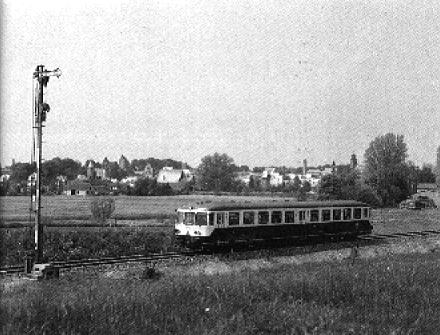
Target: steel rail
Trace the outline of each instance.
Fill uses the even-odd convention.
[[[166,260],[190,256],[194,256],[199,253],[196,251],[191,251],[187,252],[182,252],[178,253],[176,252],[170,253],[139,255],[134,255],[114,257],[108,257],[88,259],[75,260],[63,261],[58,261],[48,262],[54,267],[60,269],[66,269],[82,267],[104,265],[120,264],[134,262],[149,262],[162,260]],[[0,267],[0,274],[8,274],[19,273],[24,272],[25,268],[21,265],[11,265],[13,266]]]

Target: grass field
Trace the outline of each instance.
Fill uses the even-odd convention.
[[[159,197],[115,196],[115,210],[112,217],[118,221],[136,221],[155,220],[161,222],[173,216],[178,207],[186,206],[209,201],[224,201],[233,200],[238,201],[243,199],[256,201],[266,199],[274,199],[270,197],[219,196],[203,195],[187,195],[183,196]],[[404,228],[408,230],[421,230],[425,227],[432,229],[440,229],[440,209],[416,211],[395,209],[378,209],[373,211],[372,220],[376,230],[380,233],[384,233],[392,231],[400,231]],[[82,220],[86,225],[91,216],[90,201],[93,197],[82,197],[52,196],[43,198],[43,206],[42,215],[50,222],[60,221],[57,224],[72,223],[79,224]],[[0,223],[4,224],[14,222],[29,223],[29,197],[0,197]]]
[[[437,334],[440,326],[440,271],[439,252],[427,254],[392,256],[360,261],[354,264],[343,262],[312,263],[300,265],[283,265],[273,268],[212,275],[176,275],[172,277],[165,276],[154,281],[134,277],[123,279],[67,277],[58,281],[38,282],[28,282],[21,285],[4,287],[1,303],[0,331],[4,334],[44,333],[49,334],[232,334]]]
[[[124,219],[128,220],[131,219],[152,219],[156,218],[163,219],[172,216],[177,208],[183,206],[194,205],[199,202],[217,200],[239,200],[244,198],[239,196],[223,196],[219,197],[207,195],[187,195],[183,196],[160,197],[158,196],[147,197],[125,196],[115,196],[115,210],[111,218]],[[89,219],[91,214],[90,207],[90,201],[93,197],[48,196],[42,198],[42,215],[50,218],[53,220],[85,220]],[[0,218],[1,222],[20,221],[29,221],[29,215],[30,197],[0,197]],[[265,199],[273,199],[268,197],[246,197],[246,199],[260,200]]]
[[[77,197],[55,196],[44,198],[43,221],[46,225],[44,237],[44,253],[48,259],[54,259],[65,260],[75,258],[137,253],[146,246],[142,241],[154,239],[155,243],[148,243],[150,251],[158,251],[169,248],[172,237],[172,219],[176,208],[203,202],[217,200],[243,200],[243,197],[186,196],[164,197],[134,197],[122,196],[115,197],[115,211],[113,215],[120,227],[112,228],[107,225],[115,223],[114,219],[109,219],[106,227],[91,226],[95,223],[90,220],[89,201],[95,197]],[[22,221],[28,211],[29,197],[4,197],[0,199],[1,204],[0,217],[0,254],[0,264],[16,264],[22,262],[27,250],[31,250],[32,232],[30,228],[17,229],[13,227],[31,226],[28,220]],[[382,234],[402,232],[440,229],[440,209],[417,211],[394,209],[379,209],[373,211],[372,221],[375,233]],[[136,227],[146,228],[153,227],[149,230],[136,230]],[[246,199],[260,200],[265,198],[246,197]],[[163,241],[163,246],[158,245],[157,241]],[[124,243],[124,239],[131,242],[128,244]]]

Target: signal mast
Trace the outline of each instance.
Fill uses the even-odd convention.
[[[43,227],[41,221],[41,173],[42,151],[42,129],[46,120],[47,113],[50,109],[50,106],[44,102],[44,95],[43,88],[46,87],[50,76],[60,77],[61,72],[58,68],[52,71],[46,70],[44,65],[38,65],[33,73],[33,137],[32,160],[32,164],[36,164],[36,172],[34,176],[34,180],[31,183],[31,192],[32,198],[31,209],[35,214],[34,237],[34,241],[35,263],[39,263],[42,261],[43,249]]]

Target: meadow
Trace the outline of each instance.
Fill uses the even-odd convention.
[[[115,196],[115,210],[112,215],[112,219],[123,220],[140,220],[157,219],[162,220],[170,217],[174,215],[177,208],[184,206],[194,205],[201,202],[219,200],[224,201],[233,200],[238,201],[245,198],[242,196],[224,196],[202,195],[184,195],[180,196],[153,196],[149,197],[127,196]],[[49,196],[48,196],[42,198],[42,215],[53,220],[61,220],[65,222],[75,220],[88,220],[91,214],[90,207],[90,201],[96,197]],[[19,197],[0,197],[0,222],[6,223],[9,222],[29,222],[29,217],[30,197],[21,196]],[[270,197],[255,197],[246,197],[246,200],[254,200],[273,199]]]
[[[266,196],[262,197],[195,195],[184,195],[180,196],[156,196],[148,197],[126,196],[115,196],[115,209],[108,223],[121,223],[137,222],[143,225],[148,221],[170,223],[175,216],[175,210],[180,207],[215,201],[240,201],[247,200],[256,201],[275,198]],[[372,210],[372,220],[379,233],[385,233],[402,229],[413,230],[434,229],[440,229],[440,209],[434,209],[418,211],[404,210],[393,208]],[[90,201],[96,197],[43,196],[42,207],[42,214],[48,225],[85,225],[92,224],[91,219]],[[0,225],[7,226],[14,222],[20,225],[29,225],[30,221],[29,210],[29,197],[0,197]]]
[[[260,200],[269,198],[259,197],[225,196],[218,197],[207,195],[189,195],[169,197],[139,197],[119,196],[115,197],[115,211],[105,226],[97,224],[91,220],[90,201],[95,197],[79,197],[55,196],[43,198],[44,254],[46,260],[65,260],[95,257],[125,255],[147,251],[156,252],[172,249],[173,222],[176,208],[209,201],[245,200]],[[0,265],[21,264],[27,252],[32,249],[33,234],[32,223],[29,219],[29,197],[1,197],[0,202]],[[440,209],[417,211],[394,209],[377,209],[372,212],[373,233],[386,234],[400,232],[440,229]]]
[[[136,275],[124,279],[68,277],[55,281],[39,282],[27,282],[22,285],[4,288],[1,304],[0,331],[4,334],[53,334],[57,333],[74,334],[307,334],[437,334],[440,326],[440,265],[438,252],[421,255],[417,254],[383,257],[369,260],[361,259],[354,263],[343,261],[337,262],[309,263],[301,265],[281,265],[275,268],[209,275],[177,274],[171,277],[165,276],[155,280],[148,280]]]

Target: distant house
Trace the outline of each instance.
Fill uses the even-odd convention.
[[[271,186],[279,186],[283,185],[284,179],[283,175],[277,172],[274,172],[270,174],[270,180],[269,182]]]
[[[125,184],[131,187],[134,187],[136,183],[139,179],[139,177],[137,176],[130,176],[121,180],[120,184]]]
[[[273,167],[268,167],[270,168],[265,168],[265,169],[261,174],[261,180],[263,181],[263,185],[268,186],[279,186],[283,185],[284,180],[283,175],[277,172],[275,172],[275,168]]]
[[[90,182],[81,180],[75,180],[71,181],[68,181],[66,186],[65,193],[67,195],[72,196],[76,195],[80,196],[84,196],[94,194],[94,190],[93,187]]]
[[[78,196],[95,195],[106,195],[110,193],[113,187],[112,183],[101,182],[99,183],[96,182],[92,183],[90,181],[78,180],[68,181],[65,189],[64,194],[71,196],[78,195]]]
[[[193,180],[193,176],[189,169],[174,169],[169,167],[165,167],[160,170],[156,179],[158,184],[167,184],[174,190],[182,190],[189,182]]]
[[[5,168],[1,168],[0,175],[0,182],[2,183],[7,182],[10,178],[12,174],[12,168],[10,167],[3,167]]]
[[[135,170],[134,173],[137,176],[145,178],[153,178],[154,172],[154,171],[150,164],[147,164],[144,169],[145,170]]]
[[[245,171],[241,171],[237,173],[235,177],[236,180],[241,182],[245,184],[245,185],[249,185],[250,183],[251,178],[255,178],[255,174],[256,176],[257,174],[250,172]],[[259,174],[258,175],[259,177]]]
[[[320,179],[322,174],[322,171],[319,169],[308,169],[306,173],[306,177],[309,179]]]
[[[417,185],[417,193],[428,192],[433,192],[437,191],[437,185],[434,183],[421,183]]]

